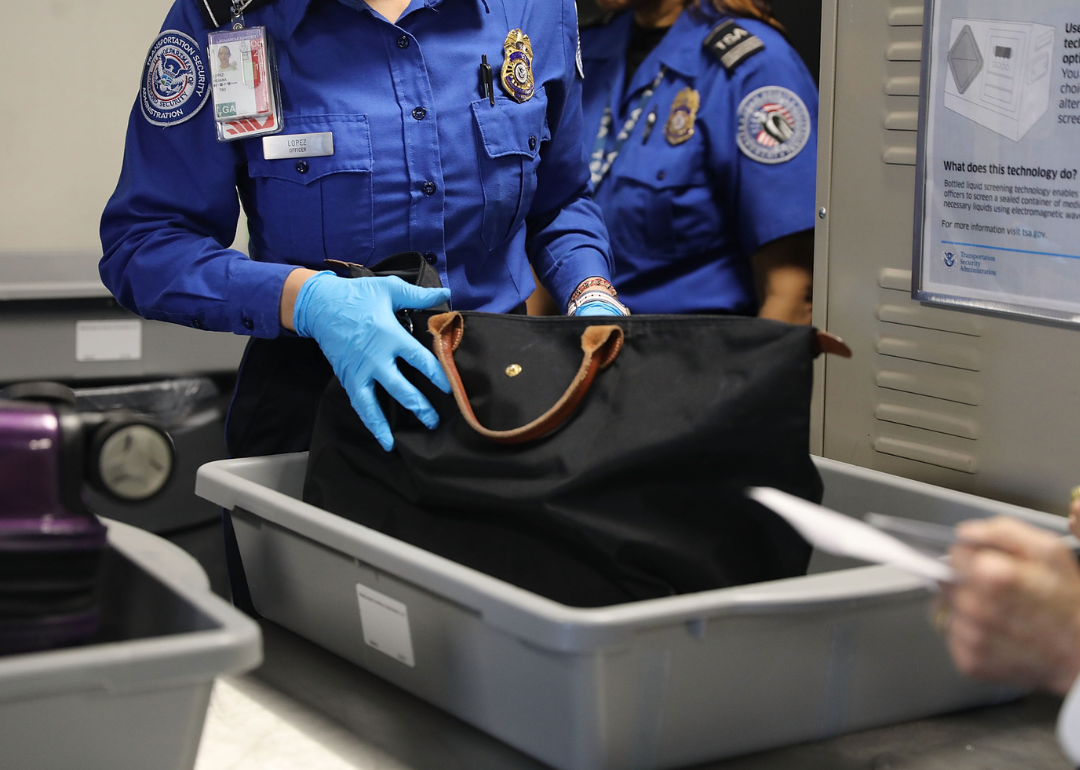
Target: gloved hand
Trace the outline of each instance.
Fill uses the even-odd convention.
[[[614,305],[607,302],[595,301],[597,302],[590,302],[580,307],[575,314],[577,316],[620,316],[624,314]]]
[[[392,450],[394,439],[376,398],[374,383],[379,382],[390,396],[412,412],[431,430],[439,424],[439,416],[429,402],[398,370],[397,359],[402,358],[447,393],[452,389],[436,357],[406,332],[393,313],[401,308],[426,309],[448,301],[450,290],[415,287],[396,277],[341,278],[328,271],[319,273],[305,281],[298,293],[293,314],[294,329],[301,336],[315,339],[331,364],[358,415],[386,451]]]

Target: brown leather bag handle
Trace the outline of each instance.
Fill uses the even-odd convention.
[[[475,431],[496,443],[517,444],[539,439],[560,427],[571,415],[587,393],[598,371],[607,367],[614,361],[622,348],[624,337],[623,329],[616,325],[592,325],[582,333],[581,346],[584,354],[581,366],[562,397],[544,414],[526,425],[512,430],[497,431],[486,428],[477,419],[468,398],[453,356],[464,335],[464,318],[458,311],[431,316],[428,325],[429,331],[434,336],[435,352],[450,382],[455,399],[464,418]]]

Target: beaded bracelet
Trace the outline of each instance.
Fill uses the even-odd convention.
[[[601,277],[593,277],[585,280],[580,283],[571,296],[568,305],[572,305],[588,290],[595,287],[602,287],[608,289],[612,296],[618,296],[617,292],[613,285],[607,280]]]
[[[606,292],[600,291],[588,291],[580,296],[580,297],[569,305],[567,315],[570,316],[576,316],[580,308],[590,303],[597,302],[603,303],[611,306],[617,309],[622,316],[630,315],[629,309],[614,297]]]

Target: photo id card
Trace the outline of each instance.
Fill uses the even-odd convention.
[[[282,130],[276,68],[271,45],[264,27],[250,27],[236,30],[211,33],[208,39],[208,58],[210,62],[213,107],[219,142],[276,133]]]

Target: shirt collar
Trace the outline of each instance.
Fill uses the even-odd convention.
[[[619,14],[604,26],[584,30],[598,39],[595,45],[590,45],[583,53],[583,58],[587,60],[610,60],[624,57],[631,30],[632,13],[627,11]]]
[[[694,78],[699,74],[702,61],[700,40],[704,41],[704,33],[698,34],[694,30],[699,26],[693,8],[687,8],[679,17],[671,29],[657,47],[656,52],[662,64],[669,69],[689,78]]]
[[[286,37],[292,35],[299,26],[307,12],[313,0],[279,0],[271,7],[275,11],[280,23],[282,31]],[[367,5],[362,0],[340,0],[346,5],[360,9]],[[470,0],[482,6],[486,12],[490,13],[489,0]],[[424,0],[429,7],[439,6],[445,0]]]
[[[292,36],[305,15],[312,0],[279,0],[271,6],[279,20],[282,34],[286,37]]]
[[[699,45],[686,43],[687,39],[694,42],[698,36],[692,30],[700,25],[692,9],[687,9],[679,17],[654,52],[664,66],[688,78],[697,77],[701,67],[701,50]],[[632,28],[632,12],[627,11],[620,14],[605,26],[596,30],[600,39],[583,58],[594,60],[624,59]],[[704,32],[700,37],[704,41]]]

